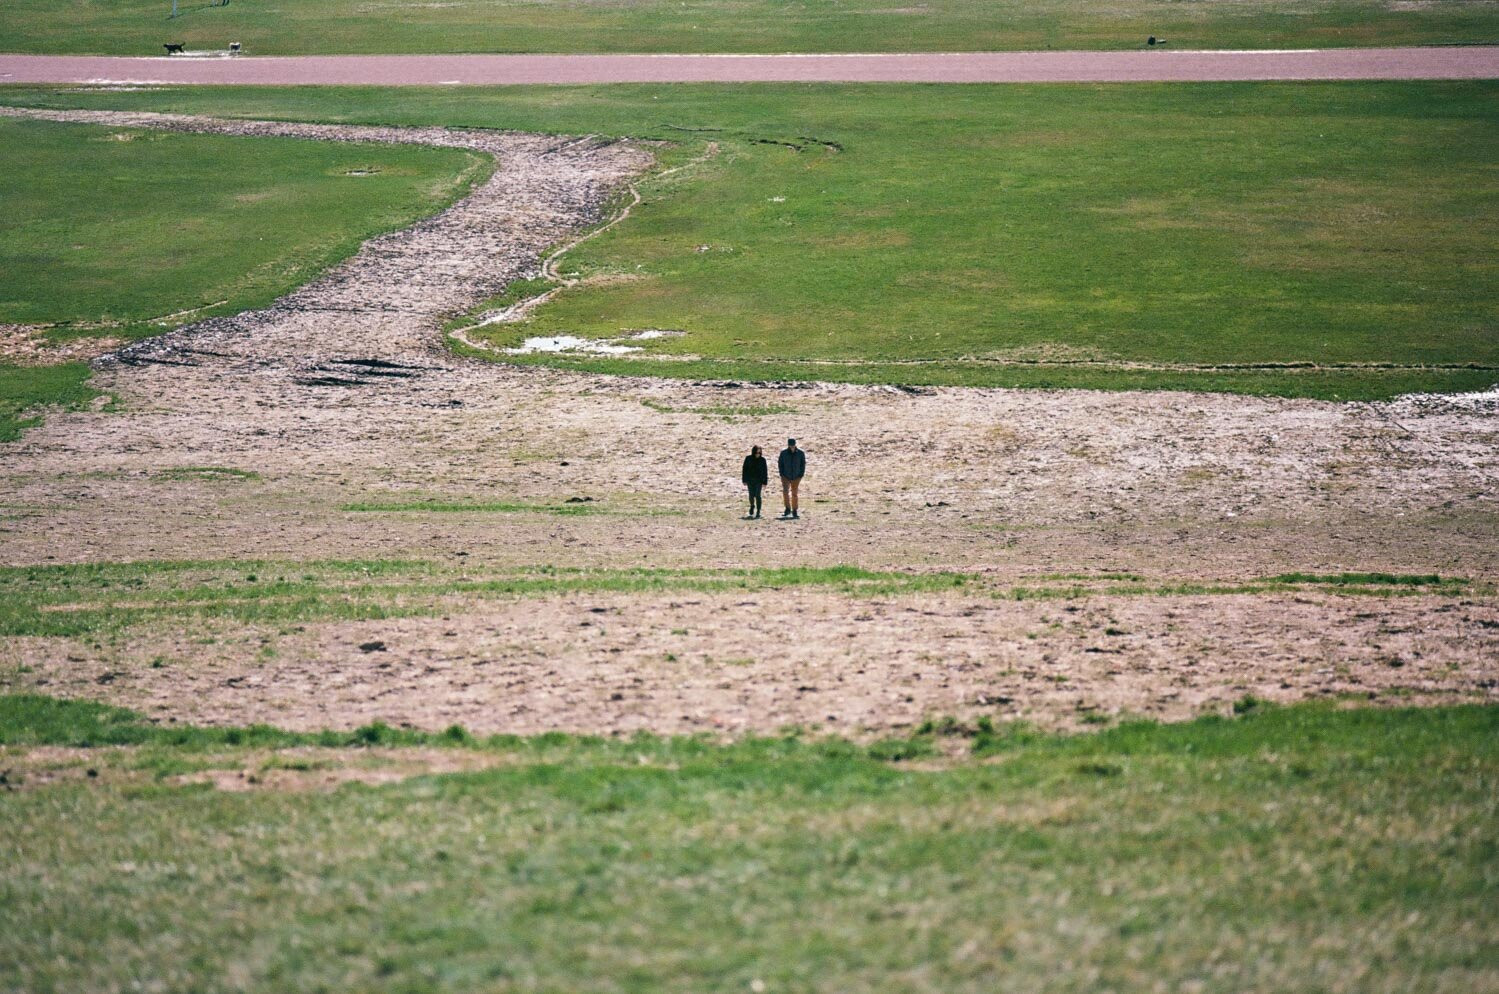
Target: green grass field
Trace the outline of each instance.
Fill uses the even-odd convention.
[[[185,42],[192,49],[222,49],[237,40],[252,54],[491,52],[681,52],[950,51],[1138,47],[1154,34],[1181,48],[1265,48],[1490,42],[1499,40],[1499,15],[1490,4],[1443,0],[1433,3],[1387,3],[1370,0],[1253,0],[1176,3],[1169,0],[1119,0],[1106,4],[1074,0],[926,0],[896,5],[883,0],[635,0],[627,4],[594,2],[544,3],[533,0],[463,0],[459,2],[324,0],[240,0],[218,7],[207,1],[180,4],[181,17],[168,21],[168,0],[93,0],[61,5],[38,0],[10,0],[0,8],[0,46],[9,51],[162,55],[162,42]]]
[[[492,769],[333,790],[230,793],[176,779],[199,770],[307,771],[398,760],[402,750],[365,754],[347,746],[415,741],[379,727],[344,736],[290,736],[270,730],[157,730],[129,713],[31,698],[0,698],[1,766],[26,763],[26,744],[87,745],[45,761],[59,781],[34,789],[14,765],[0,800],[0,987],[39,992],[131,989],[320,991],[921,992],[1269,991],[1478,992],[1498,986],[1499,708],[1384,710],[1244,707],[1240,717],[1166,726],[1135,722],[1089,736],[1055,737],[1004,726],[933,731],[876,748],[777,737],[717,746],[697,739],[472,739],[459,729],[427,738],[428,748],[483,753]]]
[[[262,306],[354,252],[364,239],[435,213],[489,173],[489,160],[457,150],[174,134],[136,129],[0,119],[0,199],[6,215],[0,225],[0,323],[49,324],[48,338],[86,336],[132,339],[154,335],[186,322]],[[0,442],[14,441],[45,406],[75,408],[92,399],[84,364],[22,368],[0,362]]]
[[[1482,180],[1499,172],[1499,89],[1492,83],[1125,86],[835,86],[523,88],[492,90],[171,90],[136,94],[11,90],[3,99],[56,105],[116,106],[302,119],[467,125],[669,138],[678,165],[717,142],[717,157],[642,189],[646,200],[627,221],[565,258],[563,271],[611,278],[607,284],[565,291],[522,325],[486,330],[496,346],[559,331],[602,338],[644,328],[684,330],[631,359],[546,357],[534,360],[589,369],[676,375],[1021,386],[1200,389],[1366,399],[1415,390],[1480,389],[1499,379],[1499,185]]]
[[[0,322],[119,325],[97,332],[125,338],[153,334],[189,318],[146,324],[152,319],[193,308],[192,320],[262,306],[352,253],[366,237],[407,225],[446,206],[491,168],[485,157],[459,150],[199,135],[0,118],[0,197],[6,216],[0,230]]]

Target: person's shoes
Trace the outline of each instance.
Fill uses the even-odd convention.
[[[792,512],[788,509],[782,512],[782,514],[780,517],[781,520],[789,520],[792,516]]]
[[[793,511],[790,517],[794,520],[799,520],[799,512]]]

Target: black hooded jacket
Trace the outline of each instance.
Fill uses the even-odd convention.
[[[763,486],[768,483],[768,468],[766,459],[762,456],[749,455],[745,458],[742,470],[742,482],[747,485],[758,485]]]

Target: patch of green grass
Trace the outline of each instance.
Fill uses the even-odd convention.
[[[41,410],[48,407],[66,410],[76,410],[87,406],[101,394],[88,386],[90,371],[86,363],[76,362],[49,366],[21,367],[0,363],[0,443],[16,441],[25,430],[38,424],[42,420]]]
[[[260,473],[231,467],[208,466],[186,466],[171,468],[159,471],[154,475],[158,478],[168,480],[240,481],[245,482],[260,480]]]
[[[1438,574],[1403,574],[1356,572],[1345,572],[1333,574],[1320,574],[1293,572],[1278,575],[1268,578],[1268,582],[1294,584],[1312,584],[1338,586],[1383,586],[1434,587],[1457,582],[1450,578],[1445,579]]]
[[[21,323],[75,323],[66,333],[137,337],[159,333],[170,325],[263,305],[353,252],[363,239],[405,226],[453,202],[493,167],[487,157],[459,150],[406,146],[360,145],[279,138],[213,136],[0,118],[0,202],[5,203],[6,223],[0,230],[0,320]]]
[[[604,372],[703,378],[1124,389],[1191,389],[1365,400],[1413,391],[1480,390],[1499,380],[1499,186],[1474,181],[1499,165],[1498,83],[1486,82],[988,86],[710,86],[372,90],[213,89],[101,94],[33,88],[9,91],[16,102],[121,106],[276,117],[479,126],[671,139],[677,163],[716,141],[719,155],[641,188],[645,200],[628,219],[564,258],[580,276],[628,273],[632,277],[567,288],[519,325],[494,325],[473,333],[506,348],[526,336],[568,333],[609,339],[640,328],[684,329],[630,357],[528,356],[512,360]]]
[[[679,414],[684,413],[732,421],[741,418],[749,418],[798,413],[796,409],[787,405],[777,404],[755,405],[711,405],[691,407],[675,407],[648,399],[644,399],[640,402],[645,406],[660,413]]]
[[[1350,990],[1376,975],[1381,989],[1465,992],[1486,989],[1499,964],[1493,866],[1499,846],[1499,707],[1351,711],[1308,705],[1169,726],[1135,722],[1084,736],[1013,735],[991,761],[935,763],[903,741],[875,748],[783,738],[715,745],[699,739],[584,740],[555,735],[483,743],[514,755],[495,769],[319,793],[220,793],[204,786],[72,780],[4,795],[0,819],[7,855],[0,881],[0,986],[21,990],[95,990],[127,985],[258,991],[366,990],[370,992],[504,990],[971,992]],[[144,763],[164,774],[193,768],[183,746],[147,745]],[[0,702],[0,730],[13,715]],[[106,728],[125,719],[96,714]]]
[[[1189,5],[1161,0],[1120,0],[1107,4],[1070,0],[934,0],[894,7],[886,0],[814,0],[792,5],[769,1],[641,0],[627,4],[540,4],[523,0],[488,0],[482,3],[434,3],[406,0],[376,5],[350,0],[237,0],[232,4],[187,6],[176,20],[165,20],[166,8],[149,0],[115,0],[109,3],[49,5],[41,0],[9,0],[0,10],[0,34],[8,51],[161,55],[163,39],[184,42],[191,49],[224,49],[232,38],[256,55],[413,52],[772,52],[973,51],[1018,49],[1143,48],[1149,34],[1165,38],[1176,48],[1257,48],[1491,42],[1499,38],[1499,17],[1484,3],[1389,4],[1368,0],[1331,0],[1293,5],[1271,0],[1242,0],[1231,5]]]
[[[1372,85],[1328,87],[1095,88],[943,91],[942,114],[933,116],[924,90],[869,90],[820,110],[793,92],[782,111],[802,132],[841,142],[842,152],[731,143],[704,175],[638,207],[629,222],[578,248],[568,263],[583,274],[634,267],[634,279],[564,290],[518,327],[487,329],[497,344],[513,346],[521,336],[567,334],[606,338],[640,327],[683,329],[686,335],[649,342],[643,358],[542,356],[527,360],[602,371],[697,377],[1051,386],[1160,386],[1363,398],[1421,386],[1477,388],[1499,381],[1499,267],[1487,248],[1499,235],[1499,199],[1466,179],[1499,165],[1492,87],[1471,89],[1430,115],[1433,92]],[[1462,163],[1448,157],[1455,142],[1468,142]]]

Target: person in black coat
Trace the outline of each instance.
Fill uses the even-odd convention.
[[[749,495],[749,512],[745,520],[761,518],[762,489],[768,482],[768,467],[760,446],[756,445],[743,462],[742,475],[742,482],[747,486]]]

